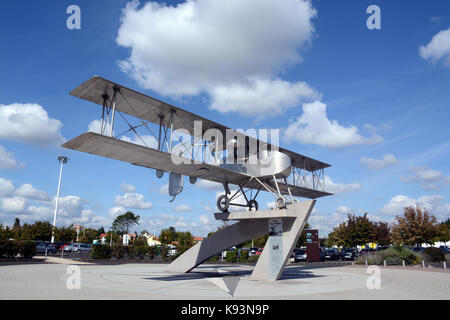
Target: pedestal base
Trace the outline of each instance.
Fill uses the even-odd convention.
[[[211,235],[188,250],[169,265],[166,270],[167,272],[185,273],[190,271],[211,257],[230,247],[263,235],[269,234],[269,238],[259,259],[252,273],[251,278],[253,280],[275,281],[279,279],[294,247],[299,238],[304,227],[315,204],[316,200],[310,200],[294,204],[288,205],[286,209],[244,212],[220,213],[216,214],[216,219],[227,221],[230,220],[238,220],[239,222],[233,224]]]

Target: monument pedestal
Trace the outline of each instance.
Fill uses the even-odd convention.
[[[167,272],[184,273],[189,272],[204,261],[230,247],[263,235],[269,234],[269,238],[259,259],[249,279],[254,280],[275,281],[279,279],[294,247],[310,215],[315,204],[316,200],[309,200],[293,204],[287,205],[286,209],[277,210],[251,211],[224,213],[215,213],[216,219],[226,221],[233,220],[237,220],[238,222],[218,231],[192,247],[171,263],[166,270]]]

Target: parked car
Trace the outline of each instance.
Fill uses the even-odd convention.
[[[258,255],[262,254],[263,248],[259,248],[259,250],[258,248],[255,254]]]
[[[444,246],[440,246],[441,252],[442,250],[444,254],[450,254],[450,250],[449,248]]]
[[[64,252],[72,252],[74,247],[74,244],[68,243],[70,244],[64,245]]]
[[[168,252],[168,255],[171,257],[175,256],[177,254],[177,250],[175,246],[174,246],[170,247],[170,248]]]
[[[338,250],[334,248],[329,248],[331,249],[326,249],[324,253],[325,255],[324,259],[327,260],[339,260],[341,257],[339,250]]]
[[[39,253],[44,253],[44,255],[47,251],[47,254],[53,254],[57,252],[56,248],[51,244],[43,241],[38,241],[36,244],[36,252]]]
[[[341,251],[341,260],[348,260],[352,261],[355,260],[355,254],[353,250],[349,249],[345,249]]]
[[[45,242],[37,242],[36,245],[36,253],[45,253],[46,251],[46,246]]]
[[[256,253],[258,249],[259,248],[254,247],[251,247],[249,251],[249,256],[257,255],[256,254]]]
[[[72,247],[72,252],[82,253],[83,252],[90,252],[91,250],[91,246],[92,245],[83,243],[79,243],[77,244],[73,244]]]
[[[306,250],[302,249],[297,249],[294,255],[294,260],[295,262],[304,261],[306,262],[307,260],[307,255]]]

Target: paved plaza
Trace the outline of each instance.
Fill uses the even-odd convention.
[[[450,271],[423,271],[419,268],[380,268],[381,289],[368,289],[367,283],[377,283],[368,278],[374,274],[366,273],[367,269],[362,266],[331,266],[325,267],[302,265],[288,265],[281,279],[276,282],[251,281],[249,278],[253,267],[245,265],[201,265],[188,274],[173,274],[165,272],[166,264],[139,264],[135,263],[112,265],[104,265],[81,263],[71,260],[59,261],[55,259],[51,262],[34,264],[6,265],[0,266],[0,299],[191,299],[351,299],[450,299]],[[79,271],[80,289],[68,289],[74,284],[73,277]]]

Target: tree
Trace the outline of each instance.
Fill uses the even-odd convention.
[[[374,225],[368,218],[366,212],[363,216],[359,216],[348,214],[347,217],[347,221],[342,223],[331,232],[328,237],[328,243],[334,245],[345,247],[353,247],[359,245],[364,245],[375,240],[375,230]]]
[[[390,244],[391,243],[390,234],[390,228],[388,223],[386,222],[377,222],[372,225],[374,225],[374,229],[375,237],[374,242],[382,246],[386,246]]]
[[[55,234],[54,232],[55,240],[57,241],[66,242],[70,242],[75,240],[76,238],[76,232],[73,227],[73,225],[68,226],[70,227],[65,227],[55,228]]]
[[[445,221],[440,223],[437,228],[438,228],[437,233],[436,239],[437,241],[446,242],[450,241],[450,219],[448,219]]]
[[[41,240],[46,241],[51,239],[53,225],[46,221],[36,221],[35,223],[31,225],[27,224],[24,224],[21,229],[22,229],[21,233],[20,238],[26,240]]]
[[[14,223],[12,230],[13,235],[14,239],[20,239],[21,235],[21,230],[20,219],[16,217]]]
[[[297,249],[298,248],[307,246],[306,245],[306,232],[305,230],[310,228],[310,225],[307,223],[306,223],[300,236],[296,244]]]
[[[162,245],[166,245],[170,244],[177,239],[177,234],[175,228],[171,226],[167,229],[162,229],[159,238]]]
[[[418,205],[416,208],[410,207],[404,207],[404,216],[396,216],[396,223],[392,226],[391,237],[393,242],[398,245],[415,245],[419,248],[422,243],[433,244],[438,231],[436,218],[427,211],[423,211]]]
[[[189,247],[193,246],[193,237],[191,233],[189,232],[177,232],[177,240],[179,241],[179,245],[182,247]]]
[[[127,234],[129,233],[130,228],[134,225],[139,223],[140,215],[135,215],[132,211],[128,211],[124,214],[117,216],[112,225],[112,230],[120,235]]]

